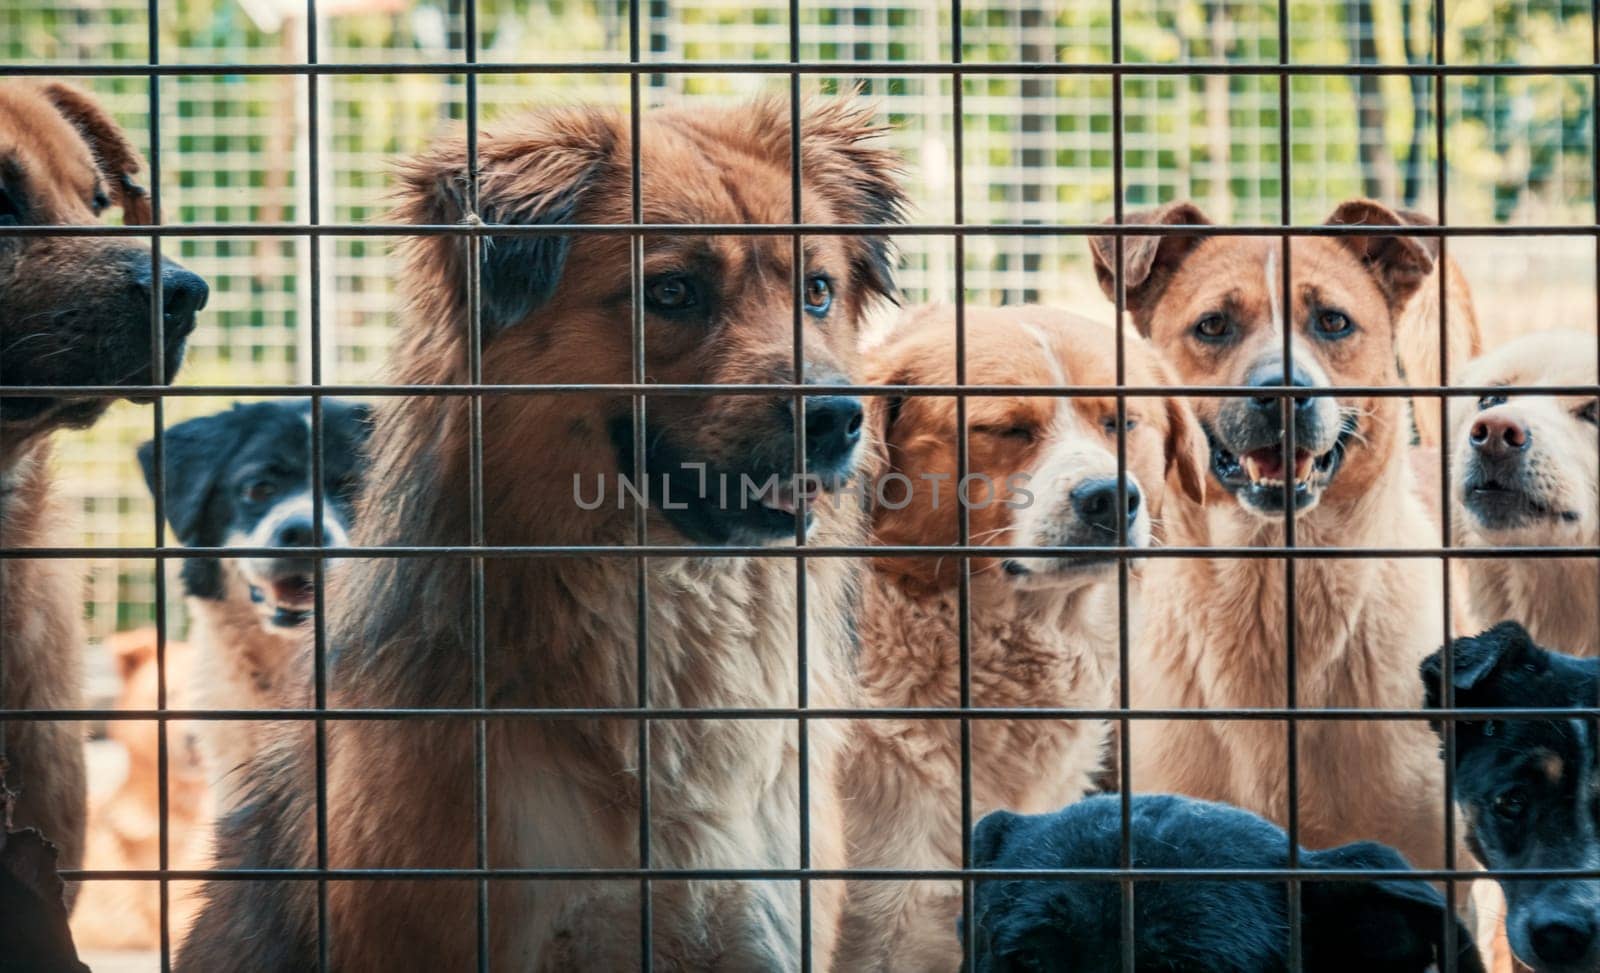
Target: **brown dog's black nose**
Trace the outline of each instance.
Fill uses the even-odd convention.
[[[1296,363],[1289,375],[1285,376],[1280,361],[1254,370],[1246,379],[1246,384],[1252,387],[1267,387],[1284,385],[1309,388],[1315,386],[1310,377]],[[1273,417],[1277,417],[1279,410],[1279,396],[1256,396],[1251,398],[1251,403],[1256,409],[1270,412]],[[1309,409],[1315,401],[1314,397],[1297,397],[1293,399],[1296,411],[1303,411]]]
[[[1531,433],[1525,425],[1515,417],[1504,413],[1486,413],[1476,420],[1470,430],[1469,436],[1472,446],[1479,451],[1491,455],[1499,455],[1527,449],[1531,442]]]
[[[1084,481],[1070,492],[1069,497],[1073,507],[1078,516],[1087,526],[1116,537],[1118,525],[1117,479],[1113,478],[1098,478]],[[1126,523],[1130,529],[1137,518],[1142,499],[1139,487],[1130,481],[1126,486]]]
[[[209,295],[209,287],[203,278],[172,262],[163,260],[161,279],[161,293],[164,315],[164,326],[171,331],[170,338],[182,337],[192,330],[195,315],[205,306]],[[135,270],[136,282],[141,292],[148,298],[151,288],[151,272],[146,258]]]
[[[861,438],[864,416],[863,404],[856,397],[837,395],[807,396],[805,403],[805,426],[808,468],[822,472],[845,462]]]

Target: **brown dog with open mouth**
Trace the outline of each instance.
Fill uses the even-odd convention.
[[[133,240],[76,236],[0,236],[0,383],[6,387],[43,386],[147,385],[152,383],[152,257],[149,247]],[[0,85],[0,226],[89,226],[112,206],[120,206],[127,224],[147,224],[153,215],[145,191],[134,182],[143,162],[123,131],[80,89],[57,83],[12,82]],[[80,580],[70,560],[0,559],[0,631],[4,631],[3,709],[70,709],[80,705],[82,638]],[[59,546],[66,514],[52,492],[49,437],[57,429],[87,427],[101,416],[113,399],[65,393],[0,397],[0,547],[7,549]],[[12,824],[36,827],[60,847],[59,866],[76,869],[82,858],[87,799],[80,727],[66,722],[16,721],[0,725],[0,806],[7,786],[17,795]],[[204,280],[166,260],[162,272],[165,378],[176,373],[187,336],[208,294]]]
[[[876,541],[897,546],[958,544],[959,505],[965,504],[973,544],[1024,547],[1143,547],[1152,544],[1168,490],[1181,490],[1198,503],[1204,491],[1204,440],[1182,399],[1127,399],[1120,426],[1114,395],[1046,397],[982,395],[967,398],[968,486],[959,483],[957,400],[923,395],[890,398],[875,409],[888,459],[873,520]],[[1118,663],[1119,579],[1114,557],[1093,554],[1052,557],[973,557],[970,561],[969,657],[973,706],[1107,709],[1114,705]],[[960,867],[962,810],[960,730],[955,720],[860,719],[851,725],[843,776],[850,867],[877,869]],[[959,705],[960,561],[954,557],[875,558],[864,585],[859,666],[868,707],[953,707]],[[1098,719],[975,720],[970,723],[973,819],[1000,807],[1033,813],[1056,809],[1088,793],[1103,764],[1108,726]],[[968,383],[1073,388],[1115,386],[1114,328],[1046,306],[966,309]],[[849,882],[838,970],[956,970],[962,960],[956,930],[962,906],[960,882],[895,880]],[[955,384],[953,310],[934,306],[913,311],[872,359],[872,381],[887,385]],[[1164,368],[1143,339],[1126,340],[1127,379],[1132,385],[1163,385]],[[1126,438],[1125,500],[1118,498],[1118,437]]]
[[[1402,233],[1293,238],[1286,317],[1282,238],[1207,235],[1202,228],[1191,234],[1126,238],[1122,281],[1133,322],[1149,337],[1186,386],[1299,386],[1314,390],[1398,384],[1395,343],[1396,317],[1434,269],[1428,249]],[[1211,488],[1205,505],[1177,501],[1167,509],[1168,542],[1176,546],[1259,547],[1285,544],[1285,506],[1292,502],[1297,547],[1436,547],[1441,539],[1413,485],[1407,450],[1410,429],[1405,402],[1394,397],[1317,394],[1285,400],[1273,395],[1192,399],[1210,446]],[[1280,708],[1288,704],[1285,565],[1280,559],[1157,559],[1146,575],[1145,628],[1137,642],[1130,694],[1137,708]],[[1415,668],[1443,637],[1442,569],[1426,559],[1303,558],[1294,562],[1295,703],[1302,708],[1412,709],[1419,705]],[[1426,721],[1320,721],[1299,723],[1298,840],[1315,849],[1367,838],[1393,845],[1418,867],[1442,867],[1446,807],[1435,739]],[[1136,721],[1132,725],[1132,782],[1139,791],[1174,792],[1233,803],[1285,825],[1289,812],[1286,729],[1280,721]],[[1375,202],[1340,204],[1327,223],[1366,227],[1400,225],[1396,215]],[[1210,222],[1193,204],[1180,203],[1129,217],[1133,223],[1198,226]],[[1108,296],[1114,292],[1114,239],[1097,236],[1092,245],[1097,274]],[[1285,410],[1291,415],[1295,453],[1285,457]],[[1287,330],[1292,364],[1282,354]]]
[[[648,395],[643,457],[636,455],[631,398],[623,394],[513,394],[482,397],[484,520],[489,545],[607,545],[623,553],[634,538],[637,501],[614,493],[641,458],[649,475],[651,543],[778,547],[794,543],[800,528],[790,492],[765,488],[789,476],[798,462],[794,395]],[[829,483],[858,475],[865,436],[861,401],[825,389],[850,377],[863,313],[893,290],[887,239],[880,234],[805,235],[799,268],[791,235],[710,235],[674,230],[642,238],[646,380],[669,384],[780,383],[793,379],[797,323],[806,381],[825,394],[805,397],[805,468]],[[807,668],[801,675],[794,558],[690,554],[646,560],[648,705],[677,708],[796,706],[803,677],[810,706],[850,705],[849,652],[855,566],[840,557],[805,561]],[[816,883],[807,930],[797,880],[652,880],[650,943],[641,943],[641,881],[568,878],[488,881],[488,949],[496,969],[628,970],[648,948],[658,969],[796,969],[808,933],[816,957],[831,955],[841,898],[839,883]],[[792,719],[676,719],[649,724],[649,865],[658,868],[794,868],[802,864],[801,772],[810,773],[810,864],[843,867],[834,772],[842,733],[824,721],[810,724],[808,767]],[[639,703],[638,559],[494,556],[484,560],[486,698],[492,707],[632,707]],[[640,867],[642,839],[640,726],[632,718],[488,719],[486,863],[491,867]],[[553,233],[490,237],[481,249],[484,381],[491,383],[631,383],[633,303],[628,235]],[[328,858],[335,867],[475,867],[474,722],[460,720],[343,720],[328,724]],[[401,222],[551,225],[631,222],[632,137],[626,112],[576,107],[539,111],[491,128],[482,138],[479,207],[470,206],[464,142],[450,139],[405,166]],[[330,679],[338,707],[472,705],[471,564],[462,558],[362,559],[355,549],[329,591]],[[642,204],[645,223],[757,225],[792,221],[789,103],[772,99],[730,109],[652,110],[642,116]],[[464,543],[470,538],[469,400],[463,395],[389,399],[377,408],[369,478],[358,512],[353,546]],[[336,880],[329,889],[332,961],[340,970],[454,968],[478,955],[476,881]],[[179,959],[185,970],[299,970],[317,963],[317,892],[312,882],[216,882]],[[871,115],[841,100],[806,108],[799,143],[804,223],[886,224],[900,221],[897,156],[873,145]],[[394,366],[400,383],[444,386],[468,381],[467,240],[434,235],[407,242],[405,283],[414,301]],[[246,771],[256,788],[218,835],[221,864],[315,865],[317,848],[309,763],[301,752],[267,754]],[[806,520],[810,544],[862,543],[867,521],[857,501],[817,500]]]

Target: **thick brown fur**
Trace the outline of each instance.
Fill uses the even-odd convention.
[[[490,558],[484,562],[487,703],[492,706],[627,707],[639,702],[634,559]],[[660,557],[648,560],[649,705],[662,708],[794,706],[799,687],[795,562],[785,558]],[[487,721],[489,866],[639,866],[638,724],[602,719]],[[798,867],[801,847],[798,730],[787,720],[661,720],[650,725],[651,861],[654,867]],[[627,235],[492,238],[483,255],[486,382],[630,382],[630,261]],[[329,852],[333,866],[474,866],[473,729],[470,720],[330,723],[328,744]],[[630,129],[625,112],[576,107],[544,110],[487,130],[481,141],[480,206],[468,210],[463,142],[453,139],[405,165],[401,221],[548,224],[630,221]],[[349,560],[331,588],[328,626],[334,699],[339,706],[464,706],[472,701],[471,570],[463,559]],[[486,542],[490,544],[629,544],[636,509],[580,509],[573,486],[630,471],[627,397],[491,395],[482,398]],[[750,383],[792,378],[795,313],[791,237],[647,235],[644,276],[708,272],[717,311],[710,321],[645,317],[647,372],[651,382]],[[642,121],[643,218],[652,223],[779,223],[791,220],[788,103],[765,101],[726,110],[651,110]],[[465,397],[417,397],[380,406],[355,545],[468,542],[469,404]],[[489,888],[490,951],[496,968],[610,970],[639,963],[639,881],[491,881]],[[652,884],[653,957],[659,969],[785,969],[798,964],[801,930],[798,882],[657,881]],[[329,887],[333,966],[340,969],[454,968],[476,956],[474,881],[348,881]],[[315,887],[306,883],[216,883],[179,960],[184,970],[297,969],[315,960]],[[902,203],[894,156],[867,143],[877,132],[861,109],[830,100],[807,107],[800,150],[806,222],[895,223]],[[426,236],[405,245],[411,308],[394,367],[397,382],[443,385],[468,381],[464,240]],[[734,470],[765,448],[771,467],[793,462],[786,398],[658,396],[647,401],[652,442],[675,441],[685,456]],[[311,865],[316,849],[304,756],[271,753],[249,768],[256,790],[220,832],[221,860]],[[892,286],[883,238],[807,236],[808,266],[833,278],[836,302],[826,321],[803,321],[807,380],[849,376],[861,313]],[[839,558],[806,561],[809,705],[849,705],[853,567]],[[810,723],[811,865],[842,866],[834,772],[839,728]],[[818,503],[810,544],[859,543],[866,535],[860,505]],[[813,885],[810,932],[814,956],[831,953],[842,888]],[[653,543],[683,542],[659,504],[648,523]]]
[[[127,774],[115,790],[91,803],[85,868],[96,870],[154,870],[160,867],[160,771],[157,723],[143,721],[107,720],[106,735],[127,753]],[[78,947],[101,950],[159,949],[160,942],[160,887],[149,881],[96,881],[84,883],[71,926]],[[205,772],[200,753],[197,721],[168,721],[167,806],[168,868],[203,869],[209,862],[210,817]],[[113,708],[120,710],[155,710],[159,704],[156,630],[147,628],[115,635],[106,642],[123,684]],[[195,687],[192,650],[186,643],[167,642],[165,656],[168,707],[183,708],[193,705],[191,691]],[[169,930],[173,942],[180,941],[196,906],[197,882],[177,882],[169,884]]]
[[[1130,691],[1135,707],[1212,709],[1287,705],[1285,566],[1280,559],[1157,559],[1146,572],[1145,628],[1136,641]],[[1296,702],[1300,707],[1416,708],[1421,700],[1413,673],[1444,636],[1440,569],[1429,560],[1304,558],[1294,563]],[[1131,315],[1186,385],[1244,385],[1252,362],[1281,348],[1282,245],[1279,239],[1195,235],[1128,238],[1124,281]],[[1365,838],[1389,843],[1420,868],[1443,865],[1445,807],[1435,739],[1420,721],[1308,722],[1299,724],[1298,835],[1303,845],[1320,848]],[[1324,386],[1396,384],[1395,321],[1433,266],[1425,247],[1408,237],[1379,235],[1293,239],[1291,321],[1296,365],[1320,376]],[[1295,543],[1303,547],[1435,547],[1440,537],[1415,489],[1407,452],[1410,426],[1404,401],[1385,397],[1338,397],[1338,412],[1350,431],[1341,439],[1342,463],[1330,479],[1313,479],[1314,503],[1295,516]],[[1133,724],[1131,780],[1139,791],[1174,792],[1234,803],[1285,825],[1289,810],[1285,726],[1275,721],[1138,721]],[[1284,514],[1246,510],[1243,498],[1220,488],[1215,458],[1207,504],[1170,503],[1165,516],[1170,544],[1186,546],[1275,546],[1285,544]],[[1354,201],[1339,206],[1330,224],[1398,225],[1398,217],[1374,202]],[[1190,225],[1208,222],[1191,203],[1133,216],[1134,221]],[[1311,334],[1311,327],[1337,307],[1354,327],[1338,341]],[[1230,342],[1204,342],[1199,325],[1220,308],[1235,331]],[[1102,282],[1112,292],[1111,238],[1099,238],[1093,248]],[[1225,400],[1201,397],[1192,400],[1203,427],[1216,422]]]
[[[149,249],[132,241],[83,237],[0,239],[0,370],[7,385],[87,385],[148,381],[150,338],[136,294],[128,282],[151,268]],[[107,206],[120,205],[127,223],[150,222],[149,200],[133,179],[143,164],[138,153],[109,116],[83,91],[55,82],[12,81],[0,85],[0,215],[5,221],[41,225],[92,225]],[[82,636],[79,581],[72,561],[7,558],[0,565],[0,631],[4,632],[2,709],[71,709],[80,706]],[[0,546],[9,550],[63,545],[69,536],[67,515],[52,491],[48,438],[55,429],[90,425],[112,401],[108,398],[20,397],[0,401]],[[27,721],[0,725],[0,784],[17,792],[12,825],[37,827],[60,849],[59,867],[75,870],[82,862],[87,796],[80,727],[73,722]],[[169,335],[169,375],[193,318]]]
[[[1105,709],[1114,705],[1118,639],[1118,579],[1114,560],[974,557],[971,562],[970,664],[973,706]],[[981,396],[967,399],[968,469],[996,485],[968,491],[969,534],[977,544],[1027,547],[1116,544],[1116,533],[1089,528],[1072,508],[1071,491],[1090,481],[1116,482],[1117,405],[1113,397],[1038,398]],[[961,864],[961,745],[957,721],[862,720],[852,723],[843,779],[850,864],[854,868],[956,868]],[[862,680],[868,707],[959,706],[959,561],[951,558],[877,558],[866,578],[860,627]],[[1107,725],[1088,720],[974,720],[971,725],[973,819],[1001,807],[1037,814],[1084,796],[1102,765]],[[1115,385],[1114,329],[1045,306],[966,310],[968,383],[1079,387]],[[959,967],[960,884],[951,882],[863,881],[849,883],[838,970],[953,971]],[[889,468],[916,485],[905,507],[879,506],[874,515],[876,541],[907,546],[958,543],[956,400],[915,395],[879,409]],[[1144,506],[1127,531],[1131,546],[1149,544],[1169,488],[1200,501],[1205,474],[1203,438],[1182,400],[1129,399],[1126,406],[1128,483]],[[954,384],[953,313],[947,306],[915,309],[873,359],[871,380],[888,385]],[[1127,383],[1161,385],[1165,372],[1143,339],[1127,337]],[[933,504],[925,476],[948,475],[941,504]],[[899,487],[884,486],[890,504],[899,504]]]
[[[1450,425],[1452,526],[1457,544],[1467,547],[1593,546],[1600,541],[1600,437],[1597,433],[1595,399],[1590,396],[1512,395],[1496,405],[1469,397],[1451,399]],[[1521,622],[1537,641],[1582,656],[1600,655],[1600,567],[1593,558],[1506,558],[1460,560],[1469,583],[1462,601],[1476,614],[1474,631],[1507,619]],[[1467,366],[1454,383],[1469,386],[1590,386],[1596,381],[1596,337],[1576,330],[1529,333],[1505,344]],[[1491,415],[1519,425],[1527,434],[1514,483],[1531,502],[1518,524],[1491,525],[1475,514],[1466,501],[1475,477],[1470,431],[1476,422]]]

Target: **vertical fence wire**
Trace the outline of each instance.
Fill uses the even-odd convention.
[[[158,880],[159,963],[162,973],[170,971],[172,955],[170,882],[165,873],[170,869],[170,811],[168,733],[168,620],[166,616],[166,559],[156,558],[154,577],[156,605],[157,748]],[[158,386],[165,383],[165,325],[162,238],[152,234],[150,260],[151,382]],[[162,225],[161,109],[161,79],[152,71],[147,78],[150,145],[151,219],[154,226]],[[158,394],[152,403],[155,509],[155,541],[157,548],[164,547],[164,401]],[[159,0],[149,0],[145,12],[147,20],[147,62],[152,67],[160,64]]]
[[[313,743],[315,767],[316,889],[319,970],[332,969],[329,911],[329,890],[326,873],[329,866],[327,744],[327,710],[326,558],[313,557],[313,703],[316,714]],[[326,544],[323,518],[327,500],[324,490],[324,401],[320,390],[324,382],[322,332],[322,236],[308,236],[302,243],[308,248],[310,300],[309,311],[311,362],[310,402],[311,414],[311,479],[313,539],[318,548]],[[312,227],[321,223],[320,76],[307,71],[308,210],[306,220]],[[320,59],[317,0],[306,0],[306,63],[313,66]]]

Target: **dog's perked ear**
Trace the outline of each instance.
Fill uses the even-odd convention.
[[[1369,880],[1307,881],[1302,884],[1303,956],[1307,973],[1331,973],[1367,969],[1387,971],[1453,969],[1466,973],[1485,973],[1471,934],[1459,917],[1449,910],[1443,896],[1423,879],[1382,878]],[[1390,847],[1370,842],[1362,842],[1303,854],[1302,863],[1308,869],[1397,871],[1410,869],[1404,858]],[[1454,925],[1454,965],[1445,963],[1446,922]]]
[[[164,514],[179,542],[186,546],[218,547],[224,542],[219,529],[212,529],[208,517],[217,475],[223,467],[218,458],[228,456],[237,445],[239,435],[236,406],[227,412],[185,421],[162,432],[163,457]],[[188,594],[206,598],[221,598],[223,594],[219,563],[213,558],[185,558],[182,575]],[[143,443],[136,453],[152,496],[157,489],[154,440]]]
[[[972,861],[974,867],[982,868],[991,866],[998,858],[1005,838],[1022,818],[1019,814],[1003,809],[992,811],[982,819],[973,827],[972,846]]]
[[[1498,668],[1517,664],[1535,647],[1532,638],[1522,625],[1515,621],[1504,621],[1477,636],[1456,638],[1452,643],[1453,684],[1458,704]],[[1443,706],[1443,690],[1441,680],[1444,653],[1442,648],[1424,659],[1420,667],[1425,692],[1427,708],[1436,709]]]
[[[1150,330],[1150,313],[1177,267],[1204,237],[1202,233],[1153,236],[1124,236],[1122,249],[1125,305],[1141,334],[1148,337]],[[1213,222],[1192,202],[1183,201],[1168,204],[1157,209],[1126,214],[1125,223],[1173,226],[1209,226]],[[1104,294],[1114,302],[1116,298],[1115,256],[1116,237],[1111,235],[1092,236],[1089,241],[1097,279]],[[1114,217],[1102,222],[1111,223]]]
[[[806,182],[828,198],[842,223],[890,226],[905,223],[908,200],[900,182],[905,163],[898,153],[877,143],[890,129],[875,120],[873,107],[847,98],[817,99],[805,105],[801,119],[801,170]],[[846,241],[851,254],[851,273],[856,287],[890,300],[896,300],[893,251],[888,234],[853,235]],[[781,129],[788,130],[788,100],[776,99],[768,107],[782,112]]]
[[[1339,235],[1337,241],[1358,258],[1374,277],[1383,293],[1392,313],[1398,313],[1433,270],[1434,260],[1428,249],[1414,237],[1405,235]],[[1372,200],[1358,199],[1341,203],[1325,222],[1330,226],[1405,226],[1407,222],[1392,210]]]
[[[400,164],[401,200],[393,215],[396,222],[423,224],[558,226],[574,223],[585,194],[599,176],[616,144],[616,133],[603,113],[581,108],[542,110],[516,123],[516,137],[496,137],[484,132],[479,141],[477,198],[474,202],[464,138],[446,139],[423,154]],[[550,301],[560,283],[571,241],[567,234],[542,233],[516,236],[483,236],[479,249],[482,337],[486,343]],[[470,242],[464,237],[439,237],[430,241],[450,280],[458,287],[456,311],[467,308],[465,262]]]
[[[105,179],[112,202],[123,209],[125,225],[147,225],[154,221],[149,194],[135,179],[143,167],[143,159],[119,126],[89,94],[74,86],[52,81],[42,87],[44,95],[64,118],[76,128],[91,150]]]

